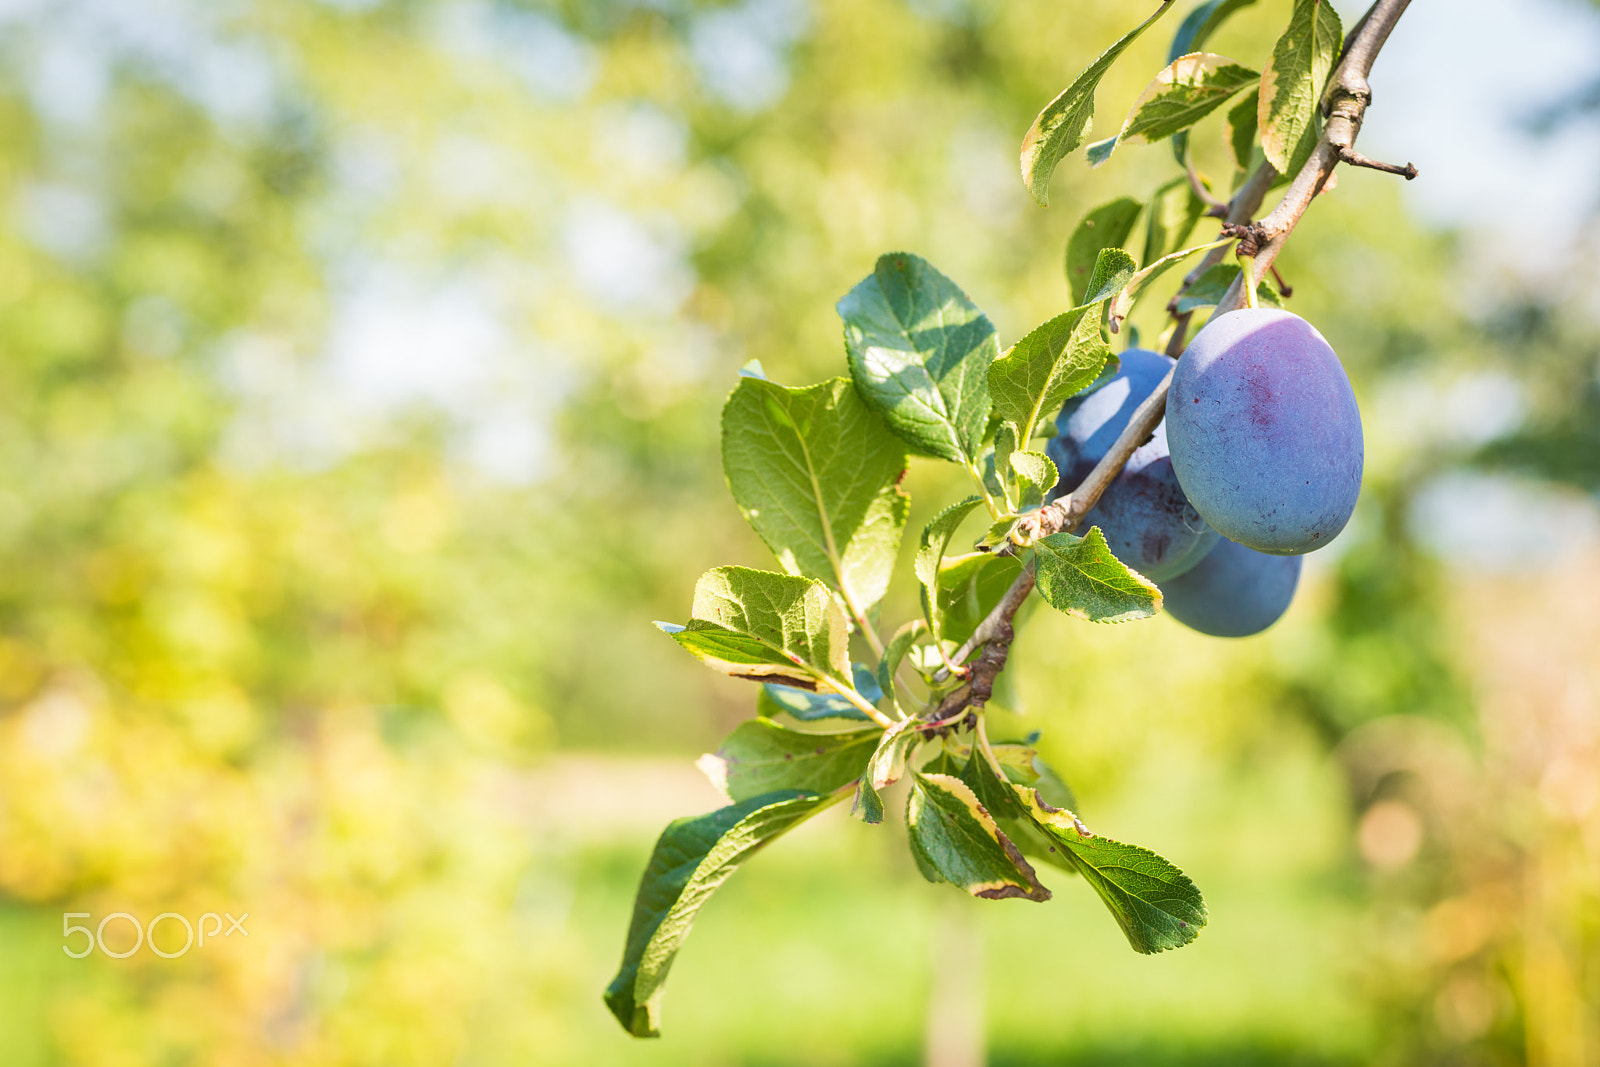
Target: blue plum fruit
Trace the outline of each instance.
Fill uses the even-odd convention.
[[[1289,555],[1311,551],[1329,543],[1347,524],[1359,494],[1363,464],[1363,442],[1359,411],[1348,378],[1332,348],[1309,323],[1288,311],[1264,309],[1240,309],[1215,318],[1200,331],[1179,361],[1170,390],[1165,423],[1176,477],[1199,514],[1224,536],[1260,552]]]
[[[1194,567],[1176,578],[1161,584],[1164,610],[1182,623],[1202,633],[1222,637],[1244,637],[1263,631],[1283,615],[1293,597],[1302,566],[1302,557],[1262,554],[1224,538]]]
[[[1158,426],[1151,440],[1138,448],[1080,525],[1080,531],[1099,525],[1112,552],[1127,565],[1156,582],[1178,575],[1198,563],[1218,538],[1188,501],[1173,470],[1164,427]],[[1136,408],[1154,391],[1175,363],[1170,357],[1149,350],[1131,349],[1122,353],[1119,372],[1095,392],[1068,400],[1057,419],[1058,436],[1046,448],[1062,476],[1058,492],[1068,492],[1077,485],[1104,456],[1127,425]]]

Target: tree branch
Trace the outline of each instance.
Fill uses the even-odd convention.
[[[1339,159],[1349,165],[1367,168],[1404,177],[1408,181],[1416,179],[1419,172],[1415,165],[1409,162],[1403,166],[1381,162],[1366,156],[1347,146],[1339,148]]]
[[[1255,254],[1257,275],[1266,273],[1314,197],[1321,191],[1344,153],[1352,150],[1372,95],[1368,79],[1375,57],[1411,0],[1377,0],[1352,33],[1324,94],[1323,109],[1327,117],[1323,134],[1312,154],[1273,211],[1254,227],[1260,238],[1260,247]],[[1242,286],[1237,279],[1218,308],[1218,313],[1244,306]]]
[[[1367,79],[1376,56],[1411,0],[1377,0],[1352,31],[1324,96],[1325,127],[1316,147],[1270,215],[1250,227],[1257,276],[1264,276],[1315,196],[1321,191],[1344,153],[1351,152],[1372,94]],[[1056,532],[1074,530],[1133,454],[1151,436],[1164,415],[1171,372],[1136,411],[1114,445],[1072,493],[1022,517],[1018,531],[1027,544]],[[1031,559],[1000,601],[953,658],[962,665],[982,646],[983,650],[967,684],[944,698],[929,714],[944,720],[962,707],[986,701],[1014,636],[1013,619],[1036,583]],[[1276,176],[1270,167],[1261,167],[1230,202],[1228,225],[1245,225]],[[1245,306],[1242,271],[1219,303],[1214,316]],[[1214,263],[1204,262],[1185,279],[1185,287]],[[1248,207],[1247,194],[1256,198]]]
[[[1208,209],[1222,215],[1228,210],[1229,205],[1220,199],[1208,189],[1187,157],[1184,162],[1185,172],[1190,188]]]

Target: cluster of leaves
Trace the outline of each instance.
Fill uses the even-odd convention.
[[[1166,270],[1223,239],[1187,248],[1209,193],[1187,158],[1189,127],[1237,96],[1244,100],[1227,112],[1227,136],[1241,172],[1257,165],[1285,173],[1309,155],[1319,133],[1319,100],[1341,42],[1337,18],[1325,2],[1297,0],[1290,24],[1261,73],[1198,49],[1225,18],[1253,0],[1210,0],[1183,21],[1168,65],[1139,97],[1116,136],[1089,148],[1090,163],[1104,162],[1119,142],[1171,140],[1183,173],[1144,202],[1127,196],[1090,210],[1067,244],[1066,267],[1073,304],[1002,352],[992,323],[951,280],[914,254],[890,253],[839,302],[850,375],[803,388],[776,384],[754,363],[746,367],[722,414],[723,463],[729,488],[746,519],[773,551],[782,572],[720,566],[700,577],[687,624],[656,624],[702,662],[727,675],[761,683],[755,717],[699,764],[731,803],[715,812],[674,822],[662,833],[642,880],[619,972],[605,992],[606,1003],[631,1034],[656,1035],[662,986],[699,908],[746,857],[820,811],[851,797],[853,815],[872,825],[884,820],[884,789],[908,778],[906,817],[912,854],[925,877],[988,899],[1049,899],[1031,860],[1081,875],[1099,894],[1137,952],[1156,953],[1193,941],[1207,918],[1200,892],[1177,867],[1146,849],[1094,835],[1074,813],[1071,793],[1025,740],[996,742],[984,732],[984,695],[970,687],[976,632],[1027,567],[1047,604],[1074,617],[1108,623],[1149,617],[1161,609],[1161,591],[1112,555],[1099,529],[1032,537],[1020,520],[1052,496],[1059,472],[1035,442],[1062,403],[1104,381],[1117,367],[1108,339],[1136,300]],[[923,612],[882,639],[878,619],[910,510],[902,485],[908,455],[952,462],[967,470],[976,492],[940,512],[921,534],[913,564]],[[1172,6],[1170,1],[1105,52],[1038,116],[1022,147],[1023,180],[1042,205],[1053,167],[1082,143],[1091,121],[1096,84],[1124,49]],[[1239,269],[1219,263],[1180,292],[1181,311],[1217,304]],[[988,524],[970,552],[949,552],[962,527],[983,508]],[[1146,216],[1143,265],[1125,247],[1142,212]],[[852,635],[871,653],[869,662],[852,661]]]

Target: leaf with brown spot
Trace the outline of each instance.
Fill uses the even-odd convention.
[[[966,783],[947,774],[914,774],[906,815],[911,849],[921,872],[931,882],[947,881],[975,896],[987,899],[1019,898],[1041,902],[1051,897],[1018,847],[999,829],[993,817]]]
[[[690,621],[686,626],[656,623],[681,646],[714,669],[735,677],[783,684],[816,691],[853,692],[846,620],[836,598],[821,581],[729,565],[708,570],[697,583]]]
[[[870,824],[881,823],[885,812],[880,792],[904,775],[911,753],[922,737],[918,728],[920,724],[916,719],[906,719],[898,722],[883,733],[861,776],[852,805],[852,815]]]

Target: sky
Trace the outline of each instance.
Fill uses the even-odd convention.
[[[1555,285],[1595,241],[1594,213],[1600,206],[1600,119],[1594,115],[1541,138],[1526,129],[1528,117],[1593,81],[1600,71],[1600,9],[1571,0],[1416,0],[1407,10],[1378,59],[1372,75],[1373,101],[1358,144],[1365,154],[1386,161],[1415,162],[1421,175],[1404,189],[1408,204],[1424,220],[1473,231],[1488,259],[1513,266],[1523,281]],[[1488,32],[1506,61],[1484,77],[1480,59]],[[1364,6],[1341,1],[1336,5],[1349,26]],[[1579,284],[1594,286],[1592,269]]]

